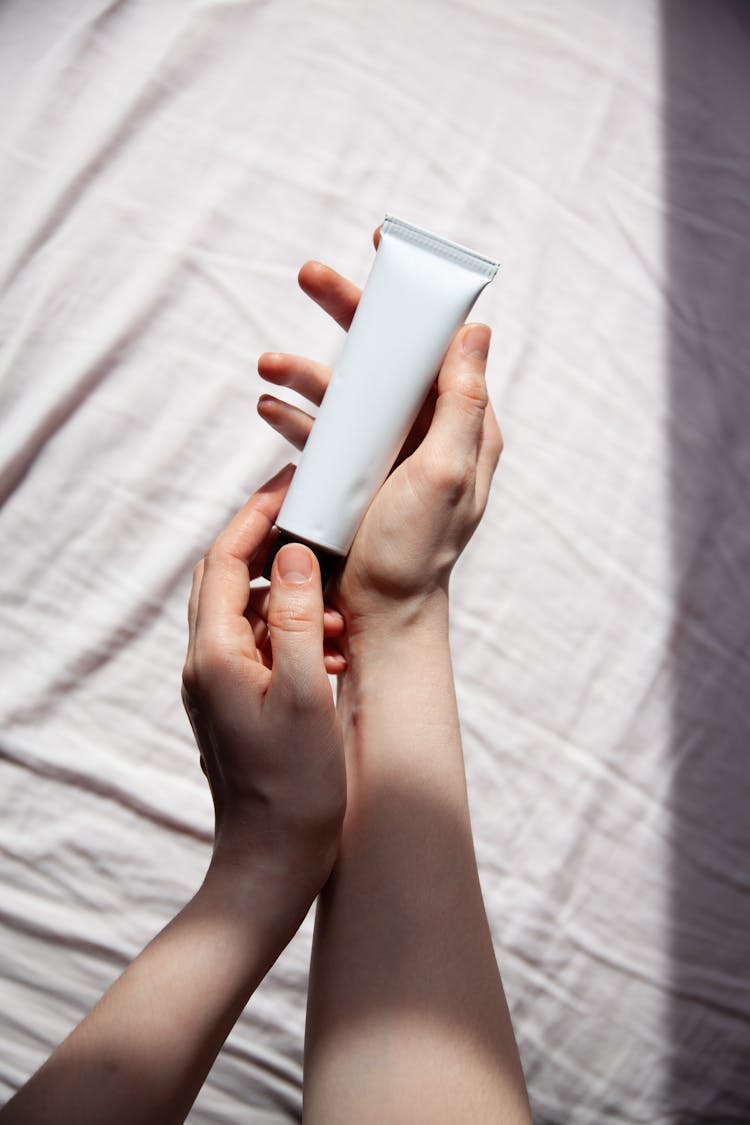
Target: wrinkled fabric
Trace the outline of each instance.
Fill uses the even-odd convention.
[[[748,983],[750,804],[750,454],[749,327],[750,27],[743,3],[601,0],[321,2],[189,0],[7,0],[0,8],[0,660],[0,1096],[4,1100],[33,1072],[135,955],[198,888],[210,854],[212,810],[179,694],[191,569],[232,512],[295,453],[256,416],[258,354],[281,349],[335,361],[342,335],[298,290],[295,273],[308,257],[323,259],[362,284],[372,258],[371,233],[388,211],[500,259],[501,271],[472,314],[495,329],[487,379],[507,443],[487,514],[452,579],[452,640],[478,860],[491,925],[538,1123],[750,1121],[750,987]],[[309,917],[231,1034],[188,1120],[273,1125],[300,1119],[306,977],[312,935]]]

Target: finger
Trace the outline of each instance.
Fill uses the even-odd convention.
[[[246,615],[252,629],[256,648],[255,659],[270,670],[272,666],[272,656],[268,626],[265,618],[249,611]]]
[[[288,387],[303,396],[316,405],[320,405],[332,374],[331,368],[326,365],[304,357],[282,353],[264,353],[258,359],[258,371],[263,379],[275,385]]]
[[[429,430],[434,413],[435,405],[437,398],[437,381],[431,388],[399,453],[395,463],[394,468],[410,457],[421,444]]]
[[[486,362],[490,339],[490,330],[486,325],[474,324],[465,326],[456,334],[447,352],[438,377],[438,393],[433,422],[422,446],[427,454],[459,469],[464,466],[475,472],[488,402],[485,374]]]
[[[329,642],[327,642],[324,649],[324,660],[325,670],[328,675],[338,676],[344,673],[347,667],[347,662],[343,653]]]
[[[319,565],[313,553],[302,544],[295,543],[284,546],[275,558],[272,570],[268,614],[268,623],[273,659],[270,693],[282,692],[286,698],[294,700],[297,704],[317,700],[325,678],[323,622],[324,609]]]
[[[483,512],[487,502],[492,482],[503,448],[503,437],[491,402],[488,402],[480,444],[476,475],[476,490],[477,502]]]
[[[304,411],[271,395],[262,395],[259,399],[257,406],[258,414],[297,449],[303,450],[313,426],[314,419]]]
[[[344,630],[343,618],[335,611],[326,610],[324,614],[324,640],[323,655],[326,674],[337,676],[346,671],[347,663],[345,656],[336,644],[335,638],[340,636]],[[246,615],[253,631],[257,652],[257,660],[270,670],[273,665],[270,637],[266,618],[249,608]]]
[[[258,613],[253,608],[248,607],[245,612],[245,617],[251,628],[256,648],[256,659],[262,660],[268,641],[268,631],[266,617]]]
[[[253,615],[266,623],[268,614],[268,605],[270,593],[270,587],[266,585],[262,586],[254,586],[250,589],[246,611],[246,615],[250,620],[250,615]]]
[[[375,230],[373,234],[373,240],[374,246],[377,252],[380,241],[381,235],[381,224]]]
[[[205,625],[214,625],[223,620],[234,619],[243,615],[248,602],[250,579],[262,570],[261,549],[268,545],[273,525],[293,476],[294,468],[289,464],[258,490],[248,501],[219,536],[205,557],[196,621],[196,631],[200,632]]]
[[[194,569],[192,578],[192,582],[188,605],[188,627],[189,631],[188,646],[188,660],[194,651],[197,614],[200,590],[203,573],[203,560],[201,559]]]
[[[347,332],[349,328],[361,296],[361,289],[329,267],[320,262],[309,261],[301,269],[298,276],[299,286]]]
[[[250,619],[262,621],[264,629],[268,618],[270,595],[270,586],[258,586],[251,588],[246,615]],[[323,619],[324,637],[332,639],[343,636],[345,630],[345,623],[343,615],[338,611],[329,606],[324,606],[324,615]]]
[[[259,488],[247,501],[217,538],[214,546],[222,552],[226,552],[248,564],[254,560],[278,514],[294,474],[294,466],[290,463]]]
[[[334,639],[343,636],[345,629],[345,621],[343,615],[338,611],[326,606],[324,609],[324,635],[326,639]]]

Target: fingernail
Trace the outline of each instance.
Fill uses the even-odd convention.
[[[487,325],[477,324],[470,327],[464,334],[462,342],[462,346],[464,353],[475,357],[483,361],[487,358],[490,343],[491,331]]]
[[[313,572],[312,553],[305,547],[298,544],[288,544],[283,547],[277,557],[278,572],[281,578],[286,584],[299,585],[306,583],[311,577]]]

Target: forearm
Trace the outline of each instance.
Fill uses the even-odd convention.
[[[255,988],[302,920],[279,908],[278,899],[261,879],[212,866],[201,889],[179,915],[152,941],[44,1065],[0,1113],[2,1125],[33,1122],[123,1125],[167,1125],[185,1118],[221,1046]]]
[[[311,972],[305,1078],[305,1111],[308,1122],[528,1121],[526,1095],[479,884],[470,823],[459,726],[448,642],[447,598],[437,597],[428,610],[386,637],[375,630],[350,639],[349,667],[339,692],[348,763],[349,797],[339,858],[319,902]]]
[[[424,608],[364,630],[347,640],[348,672],[341,678],[337,704],[345,739],[349,790],[344,832],[345,838],[360,839],[365,819],[376,810],[378,826],[389,816],[393,799],[416,806],[438,806],[460,824],[468,842],[471,838],[461,739],[449,646],[447,597],[440,593]],[[412,832],[407,820],[398,816],[399,831]]]

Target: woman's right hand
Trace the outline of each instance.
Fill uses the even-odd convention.
[[[326,670],[342,671],[327,664],[323,639],[338,632],[331,614],[326,624],[318,563],[310,550],[298,544],[285,546],[275,558],[268,591],[251,589],[251,580],[259,576],[271,545],[272,529],[293,475],[289,466],[265,483],[233,518],[195,568],[188,611],[189,641],[183,673],[183,701],[200,750],[201,764],[212,792],[216,823],[212,869],[252,873],[286,903],[281,913],[300,919],[328,877],[336,855],[346,801],[346,779],[342,735]]]
[[[435,594],[446,592],[451,570],[482,516],[503,443],[500,430],[487,394],[485,370],[491,332],[485,324],[462,325],[450,345],[434,387],[419,416],[394,469],[373,500],[359,528],[346,563],[329,599],[346,618],[348,632],[399,605],[410,613]],[[292,389],[316,404],[321,402],[331,375],[330,368],[299,356],[267,352],[259,358],[258,371],[267,382]],[[309,262],[300,270],[299,283],[304,290],[347,331],[355,312],[361,291],[335,271],[319,263]],[[263,395],[258,404],[259,415],[301,450],[314,423],[311,416],[271,395]]]

